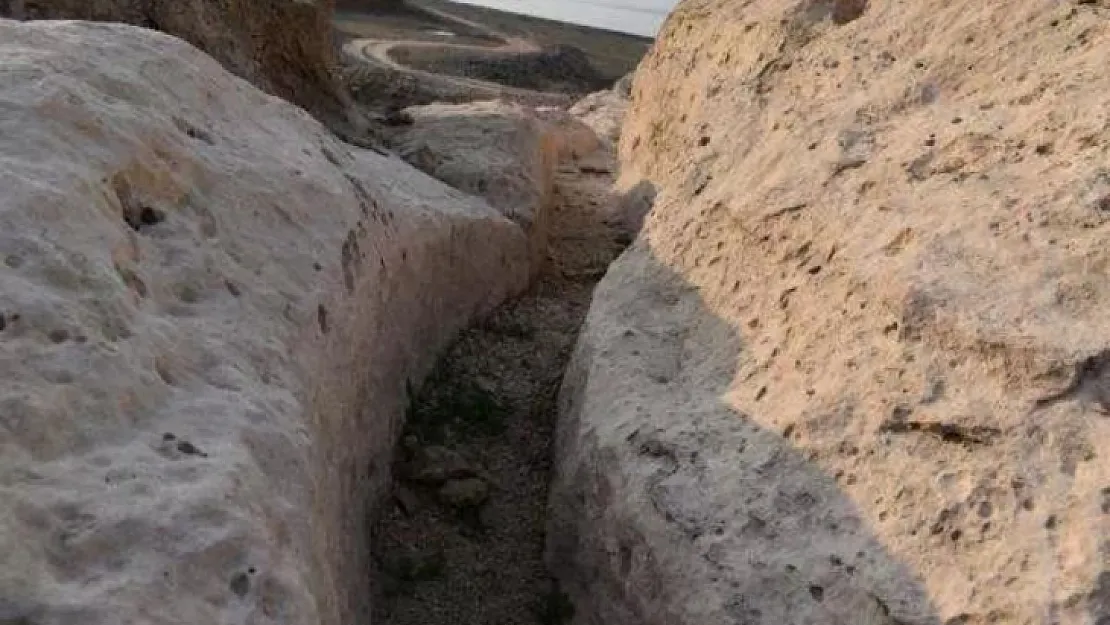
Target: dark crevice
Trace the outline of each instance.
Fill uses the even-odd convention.
[[[458,623],[496,623],[500,625],[561,625],[569,622],[575,609],[543,564],[548,482],[552,465],[552,442],[557,414],[558,390],[589,303],[593,287],[622,248],[614,226],[606,225],[597,206],[614,198],[597,198],[611,187],[610,177],[567,171],[556,182],[557,210],[551,211],[549,257],[533,286],[525,294],[463,332],[419,388],[409,388],[409,406],[401,442],[396,452],[391,493],[370,533],[374,542],[374,622],[389,625],[454,625]],[[566,185],[577,185],[572,192],[560,193]]]
[[[883,433],[901,434],[912,433],[921,433],[931,435],[946,443],[951,443],[969,446],[979,446],[990,445],[1002,433],[999,429],[986,426],[964,426],[950,423],[917,421],[902,421],[895,420],[884,422],[878,430]]]

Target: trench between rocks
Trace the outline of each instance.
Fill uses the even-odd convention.
[[[388,625],[556,625],[570,622],[574,608],[543,565],[547,496],[559,388],[596,284],[627,242],[627,235],[606,221],[607,207],[613,205],[611,168],[563,164],[555,175],[548,230],[548,253],[532,286],[522,295],[463,331],[419,388],[410,388],[406,424],[394,455],[391,488],[369,528],[372,550],[372,623]]]

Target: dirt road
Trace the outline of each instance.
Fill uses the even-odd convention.
[[[563,105],[567,103],[566,95],[505,86],[494,82],[430,72],[399,64],[390,53],[396,48],[424,48],[449,50],[472,50],[484,53],[517,53],[538,52],[541,48],[526,38],[510,36],[496,31],[480,23],[469,20],[429,7],[419,9],[436,17],[482,33],[489,38],[502,42],[498,47],[410,40],[391,40],[360,38],[350,40],[343,44],[344,52],[359,60],[411,75],[422,80],[462,87],[487,94],[490,99],[517,97],[543,102],[549,98],[551,105]]]

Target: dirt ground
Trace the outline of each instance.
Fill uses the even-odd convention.
[[[622,248],[621,234],[604,222],[602,209],[610,202],[611,175],[571,165],[560,170],[556,183],[548,261],[533,289],[461,336],[420,390],[414,389],[406,433],[396,457],[394,498],[385,515],[372,529],[379,570],[374,622],[392,625],[554,625],[570,619],[572,608],[548,577],[542,559],[551,446],[559,382],[590,303],[593,287]]]
[[[489,37],[486,33],[466,27],[460,23],[441,19],[422,10],[408,7],[394,10],[359,10],[338,8],[333,19],[337,32],[341,38],[395,39],[400,40],[422,41],[495,47],[503,42],[498,39]]]

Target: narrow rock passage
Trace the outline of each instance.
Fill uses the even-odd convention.
[[[604,168],[564,166],[557,177],[551,220],[549,256],[540,276],[530,291],[477,326],[465,331],[421,389],[414,389],[406,431],[396,457],[393,498],[371,531],[377,568],[374,623],[390,625],[554,625],[569,621],[571,607],[549,578],[542,563],[546,500],[558,387],[596,283],[621,249],[620,234],[604,222],[611,178]]]

